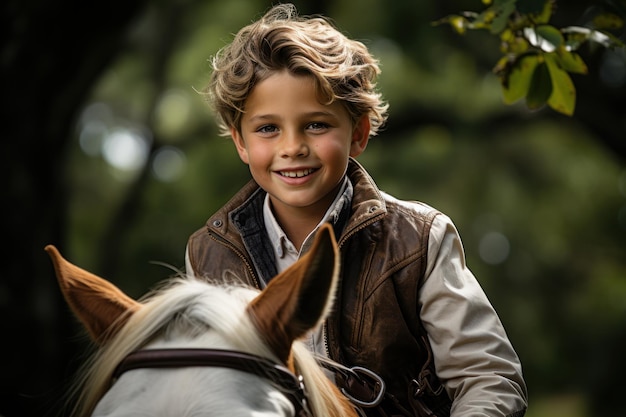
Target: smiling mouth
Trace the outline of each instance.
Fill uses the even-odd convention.
[[[315,171],[315,169],[311,168],[307,169],[294,171],[278,171],[281,176],[292,178],[300,178],[309,175]]]

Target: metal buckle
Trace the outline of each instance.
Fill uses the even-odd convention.
[[[356,366],[345,370],[349,371],[349,377],[353,377],[358,381],[363,383],[370,391],[374,392],[378,391],[375,397],[372,401],[364,401],[354,397],[345,388],[341,388],[341,392],[353,403],[364,408],[370,408],[378,406],[381,402],[385,393],[386,387],[382,378],[371,370],[363,367]]]
[[[309,406],[308,401],[308,392],[306,386],[304,382],[304,378],[302,375],[298,375],[299,394],[296,399],[296,401],[299,401],[300,411],[296,415],[303,417],[313,417],[313,414]]]

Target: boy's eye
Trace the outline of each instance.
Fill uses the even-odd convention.
[[[274,133],[277,129],[275,126],[271,125],[264,125],[255,130],[259,133]]]
[[[328,124],[321,122],[313,122],[308,125],[307,128],[313,130],[321,130],[326,129],[330,126]]]

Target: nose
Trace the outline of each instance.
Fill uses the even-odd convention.
[[[309,147],[306,139],[303,135],[296,133],[290,133],[288,132],[283,134],[281,145],[280,153],[281,157],[286,158],[293,158],[304,157],[309,154]]]

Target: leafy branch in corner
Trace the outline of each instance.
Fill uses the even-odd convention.
[[[529,109],[535,110],[547,105],[556,111],[569,116],[573,115],[576,102],[576,89],[569,74],[587,74],[588,67],[577,51],[586,43],[592,47],[617,48],[624,47],[624,43],[609,31],[624,28],[624,16],[626,16],[626,0],[605,0],[606,6],[596,10],[585,26],[570,26],[558,29],[549,23],[556,9],[556,0],[481,0],[487,8],[480,13],[466,11],[456,15],[449,15],[433,23],[433,25],[449,24],[457,33],[463,35],[469,30],[488,30],[491,34],[499,37],[502,56],[493,68],[493,72],[499,77],[505,104],[512,104],[524,98]]]

